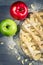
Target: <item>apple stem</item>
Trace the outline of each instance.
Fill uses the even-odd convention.
[[[19,11],[22,11],[23,9],[24,8],[20,8]]]

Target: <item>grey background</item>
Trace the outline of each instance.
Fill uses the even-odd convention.
[[[16,57],[14,56],[16,55],[12,56],[12,54],[9,54],[9,50],[7,49],[6,44],[2,45],[0,43],[0,65],[22,65],[21,62],[17,61]],[[4,19],[9,18],[13,19],[10,15],[9,11],[10,7],[10,6],[13,2],[18,1],[18,0],[0,0],[0,22]],[[24,1],[27,5],[28,6],[30,7],[30,4],[34,4],[32,3],[36,4],[35,3],[39,4],[38,6],[39,9],[40,7],[39,5],[40,5],[40,4],[43,5],[43,0],[19,0],[20,1]],[[34,65],[43,65],[43,63],[42,63],[38,61],[39,62],[35,62]],[[2,35],[0,33],[0,39]],[[43,7],[43,6],[40,6],[42,7]],[[29,62],[31,62],[30,60]],[[25,65],[26,65],[26,64],[25,63]]]
[[[18,0],[0,0],[0,5],[8,5],[8,6],[12,4],[13,2],[18,1]],[[27,5],[31,3],[37,2],[38,3],[42,3],[43,5],[43,0],[19,0],[20,1],[24,1]]]

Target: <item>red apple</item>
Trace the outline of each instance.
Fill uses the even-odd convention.
[[[27,6],[24,2],[20,1],[16,1],[18,2],[13,3],[10,8],[10,13],[12,17],[18,20],[22,20],[26,18],[28,14],[28,7]]]

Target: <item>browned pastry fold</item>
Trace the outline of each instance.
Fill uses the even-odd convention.
[[[35,12],[34,13],[39,21],[39,23],[40,21],[43,26],[43,20],[40,15],[42,15]]]
[[[39,59],[41,56],[40,51],[38,50],[34,50],[32,46],[34,46],[36,44],[29,42],[28,41],[24,35],[25,35],[25,32],[22,31],[22,36],[23,34],[22,38],[21,38],[28,48],[30,52],[30,53],[35,60]],[[40,55],[39,56],[39,57],[36,56]]]
[[[41,12],[37,13],[41,16],[43,16],[43,12]]]
[[[33,32],[24,25],[23,25],[26,31],[30,33],[28,34],[31,34],[32,37],[39,46],[42,51],[43,51],[43,46],[42,48],[41,43],[42,45],[43,43],[40,42],[42,41],[38,41],[36,38],[36,37]]]
[[[42,32],[32,23],[34,23],[33,19],[32,22],[28,19],[27,18],[28,23],[29,21],[30,23],[40,35],[43,39],[43,32]]]

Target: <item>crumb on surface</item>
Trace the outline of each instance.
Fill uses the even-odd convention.
[[[29,59],[25,59],[25,62],[29,61],[27,60]]]
[[[18,60],[22,59],[21,58],[20,55],[17,59]]]
[[[24,65],[24,60],[21,61],[23,65]]]
[[[32,61],[31,63],[28,64],[31,65],[32,65]]]
[[[1,42],[0,44],[3,45],[5,43]]]

